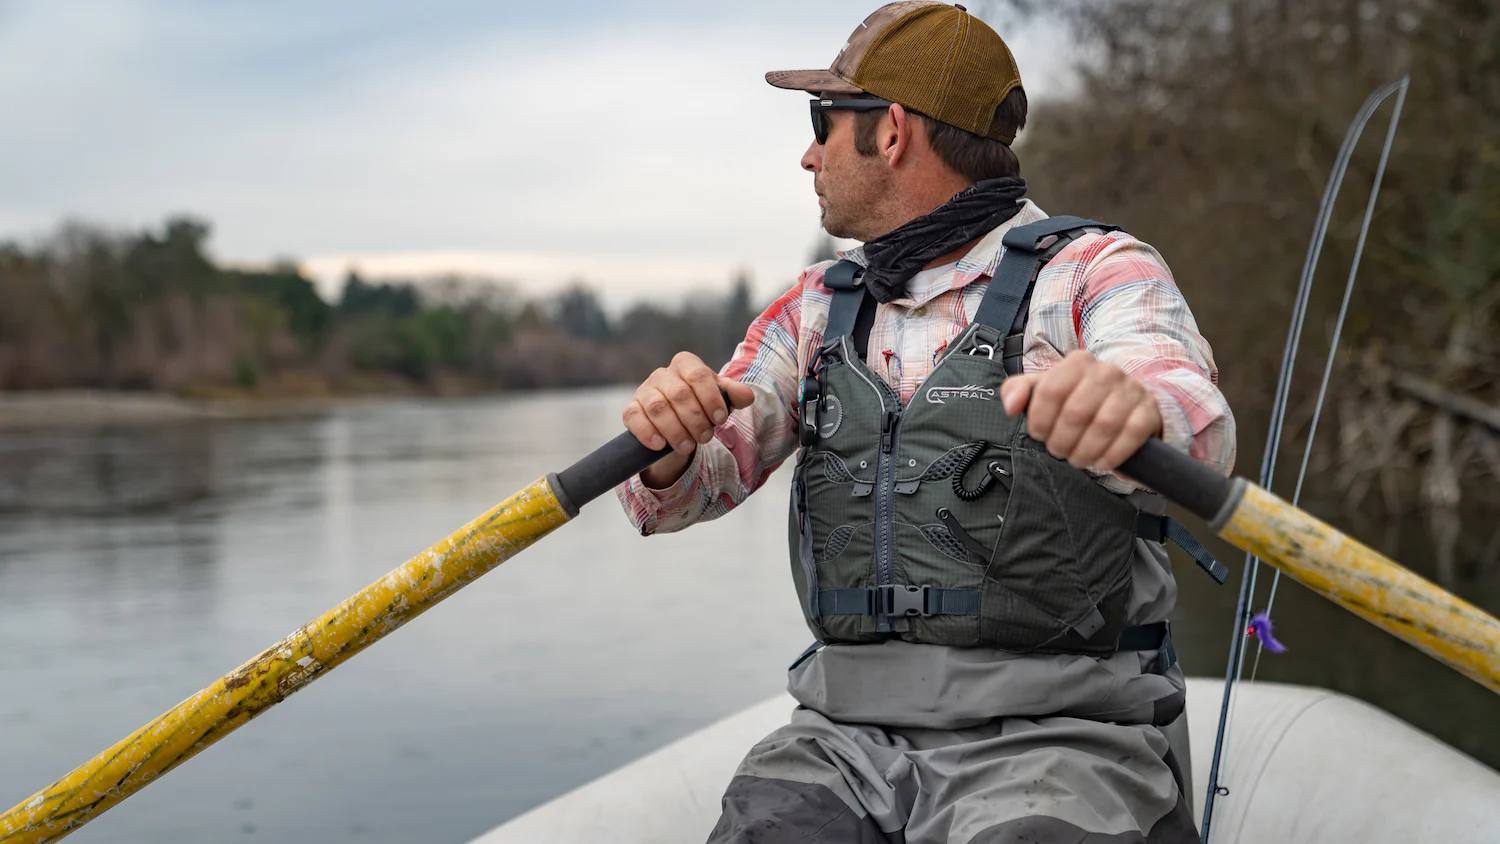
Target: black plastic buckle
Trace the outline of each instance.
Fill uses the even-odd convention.
[[[821,384],[814,376],[810,375],[803,378],[800,385],[801,418],[800,422],[799,441],[802,446],[810,446],[817,442],[819,429],[818,413],[821,405]]]
[[[897,616],[927,616],[932,614],[927,609],[928,586],[893,585],[878,587],[876,591],[878,615]]]

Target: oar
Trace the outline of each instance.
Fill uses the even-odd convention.
[[[29,844],[57,840],[88,821],[576,516],[580,507],[657,461],[667,451],[652,452],[626,432],[564,471],[535,482],[0,817],[0,844]],[[1221,536],[1495,690],[1500,692],[1500,622],[1240,478],[1228,479],[1154,439],[1120,468],[1210,522]]]

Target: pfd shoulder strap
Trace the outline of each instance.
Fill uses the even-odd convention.
[[[1024,334],[1034,282],[1042,267],[1068,244],[1084,233],[1119,231],[1120,227],[1073,216],[1058,216],[1010,229],[1001,240],[1005,250],[973,321],[989,328],[993,334],[992,342],[1003,340],[1004,367],[1009,374],[1020,374]]]
[[[1084,233],[1119,231],[1120,227],[1065,214],[1008,230],[1002,241],[1005,249],[998,267],[973,320],[992,329],[995,343],[1003,345],[1003,360],[1007,373],[1019,374],[1032,287],[1041,268],[1068,244]],[[822,284],[833,291],[824,339],[825,343],[849,334],[861,361],[867,357],[869,333],[872,327],[877,303],[868,293],[862,278],[864,268],[852,261],[840,260],[825,271]]]
[[[877,302],[867,291],[862,279],[864,268],[852,261],[842,260],[825,270],[822,284],[833,291],[827,323],[824,334],[825,344],[845,335],[850,335],[861,362],[867,358],[868,340],[873,325]]]

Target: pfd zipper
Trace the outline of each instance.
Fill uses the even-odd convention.
[[[877,465],[876,508],[875,521],[877,528],[876,561],[877,585],[881,587],[889,586],[893,584],[895,465],[894,454],[902,415],[900,411],[886,411],[883,417],[880,452]],[[890,617],[886,615],[877,615],[877,632],[890,632],[892,628]]]

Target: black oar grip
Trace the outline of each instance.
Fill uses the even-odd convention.
[[[1153,437],[1119,467],[1120,472],[1147,486],[1207,521],[1213,521],[1232,494],[1232,482],[1207,465],[1174,449],[1159,439]]]
[[[568,468],[548,477],[563,508],[575,516],[579,508],[653,465],[673,451],[669,446],[655,451],[641,443],[634,435],[627,431],[614,438]],[[720,393],[726,408],[732,413],[733,407],[726,392],[721,389]]]
[[[574,464],[554,476],[553,488],[564,508],[573,514],[582,506],[643,471],[671,452],[671,447],[653,451],[643,444],[629,431],[619,435]]]

